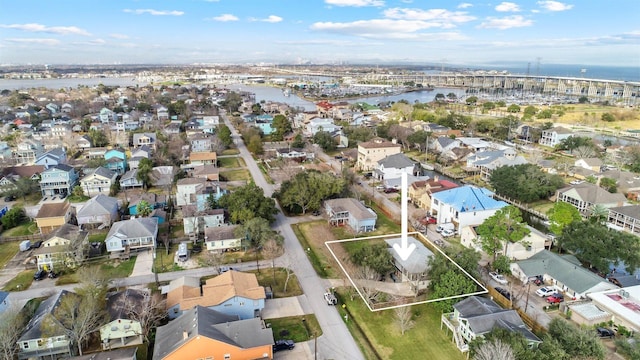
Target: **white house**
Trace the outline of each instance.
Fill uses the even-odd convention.
[[[197,192],[204,188],[206,183],[206,179],[200,178],[184,178],[179,180],[176,185],[176,203],[178,206],[189,205],[194,204],[196,200],[195,196]]]
[[[559,144],[563,140],[569,137],[573,136],[573,133],[569,130],[563,127],[555,127],[551,129],[543,130],[540,139],[538,143],[545,146],[554,147]]]
[[[85,194],[86,195],[92,197],[99,194],[108,195],[110,194],[111,186],[115,183],[117,176],[115,172],[103,167],[98,167],[80,180],[80,185]]]
[[[479,188],[472,186],[464,186],[438,192],[432,195],[431,210],[431,215],[436,217],[438,223],[453,223],[459,231],[465,227],[480,224],[486,219],[495,214],[495,212],[503,207],[508,206],[505,202],[496,200],[491,197],[494,194],[485,188]]]
[[[157,218],[152,217],[150,218],[134,218],[127,220],[115,222],[112,226],[105,240],[107,251],[111,253],[118,252],[123,252],[134,249],[140,249],[147,248],[151,249],[155,248],[158,231],[158,222]]]

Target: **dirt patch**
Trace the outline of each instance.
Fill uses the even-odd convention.
[[[328,241],[336,240],[336,238],[332,232],[329,224],[323,221],[317,221],[313,222],[301,224],[298,226],[305,236],[309,244],[313,247],[320,257],[325,259],[333,271],[329,272],[331,277],[346,278],[343,273],[337,262],[325,244]],[[349,255],[340,244],[332,244],[331,248],[343,265],[348,264]]]

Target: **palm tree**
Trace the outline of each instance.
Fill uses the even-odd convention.
[[[597,204],[592,207],[590,218],[589,216],[590,221],[595,222],[602,224],[607,220],[609,214],[609,210],[601,204]]]
[[[145,190],[148,189],[151,184],[151,173],[153,169],[153,165],[151,160],[147,158],[143,158],[140,162],[136,176],[137,180],[141,181]]]
[[[137,214],[141,216],[141,217],[145,217],[149,216],[152,212],[153,210],[150,204],[145,200],[141,200],[138,204],[136,208],[137,210]]]

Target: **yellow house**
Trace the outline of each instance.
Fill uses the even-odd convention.
[[[153,356],[153,360],[211,359],[232,360],[272,359],[274,342],[272,329],[266,327],[263,320],[258,318],[239,320],[237,316],[228,315],[201,306],[197,306],[184,312],[182,316],[157,329]]]
[[[434,179],[417,181],[411,184],[408,188],[408,196],[413,204],[422,209],[429,211],[430,209],[432,198],[432,194],[441,191],[457,187],[459,185],[446,180],[439,180],[437,176]]]
[[[71,217],[71,210],[70,203],[65,200],[64,202],[48,203],[43,204],[37,214],[35,220],[41,234],[47,234],[52,232],[63,225],[68,222]]]
[[[66,223],[51,232],[48,239],[44,240],[40,247],[34,251],[37,261],[37,268],[49,271],[56,270],[63,264],[69,266],[73,266],[84,259],[84,252],[88,237],[88,232],[80,230],[78,226]]]
[[[378,165],[378,161],[383,159],[388,156],[401,153],[401,145],[379,138],[376,138],[370,141],[359,143],[358,146],[358,151],[356,169],[366,171],[375,169]]]

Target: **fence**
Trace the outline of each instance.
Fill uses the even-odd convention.
[[[536,210],[532,209],[526,204],[514,199],[509,198],[498,194],[494,194],[494,196],[512,205],[517,207],[521,210],[525,211],[531,214],[544,220],[548,220],[548,216],[545,214]]]
[[[33,241],[39,241],[44,239],[44,235],[40,234],[32,234],[34,235],[13,236],[0,236],[0,243],[4,243],[18,241],[30,240]]]

